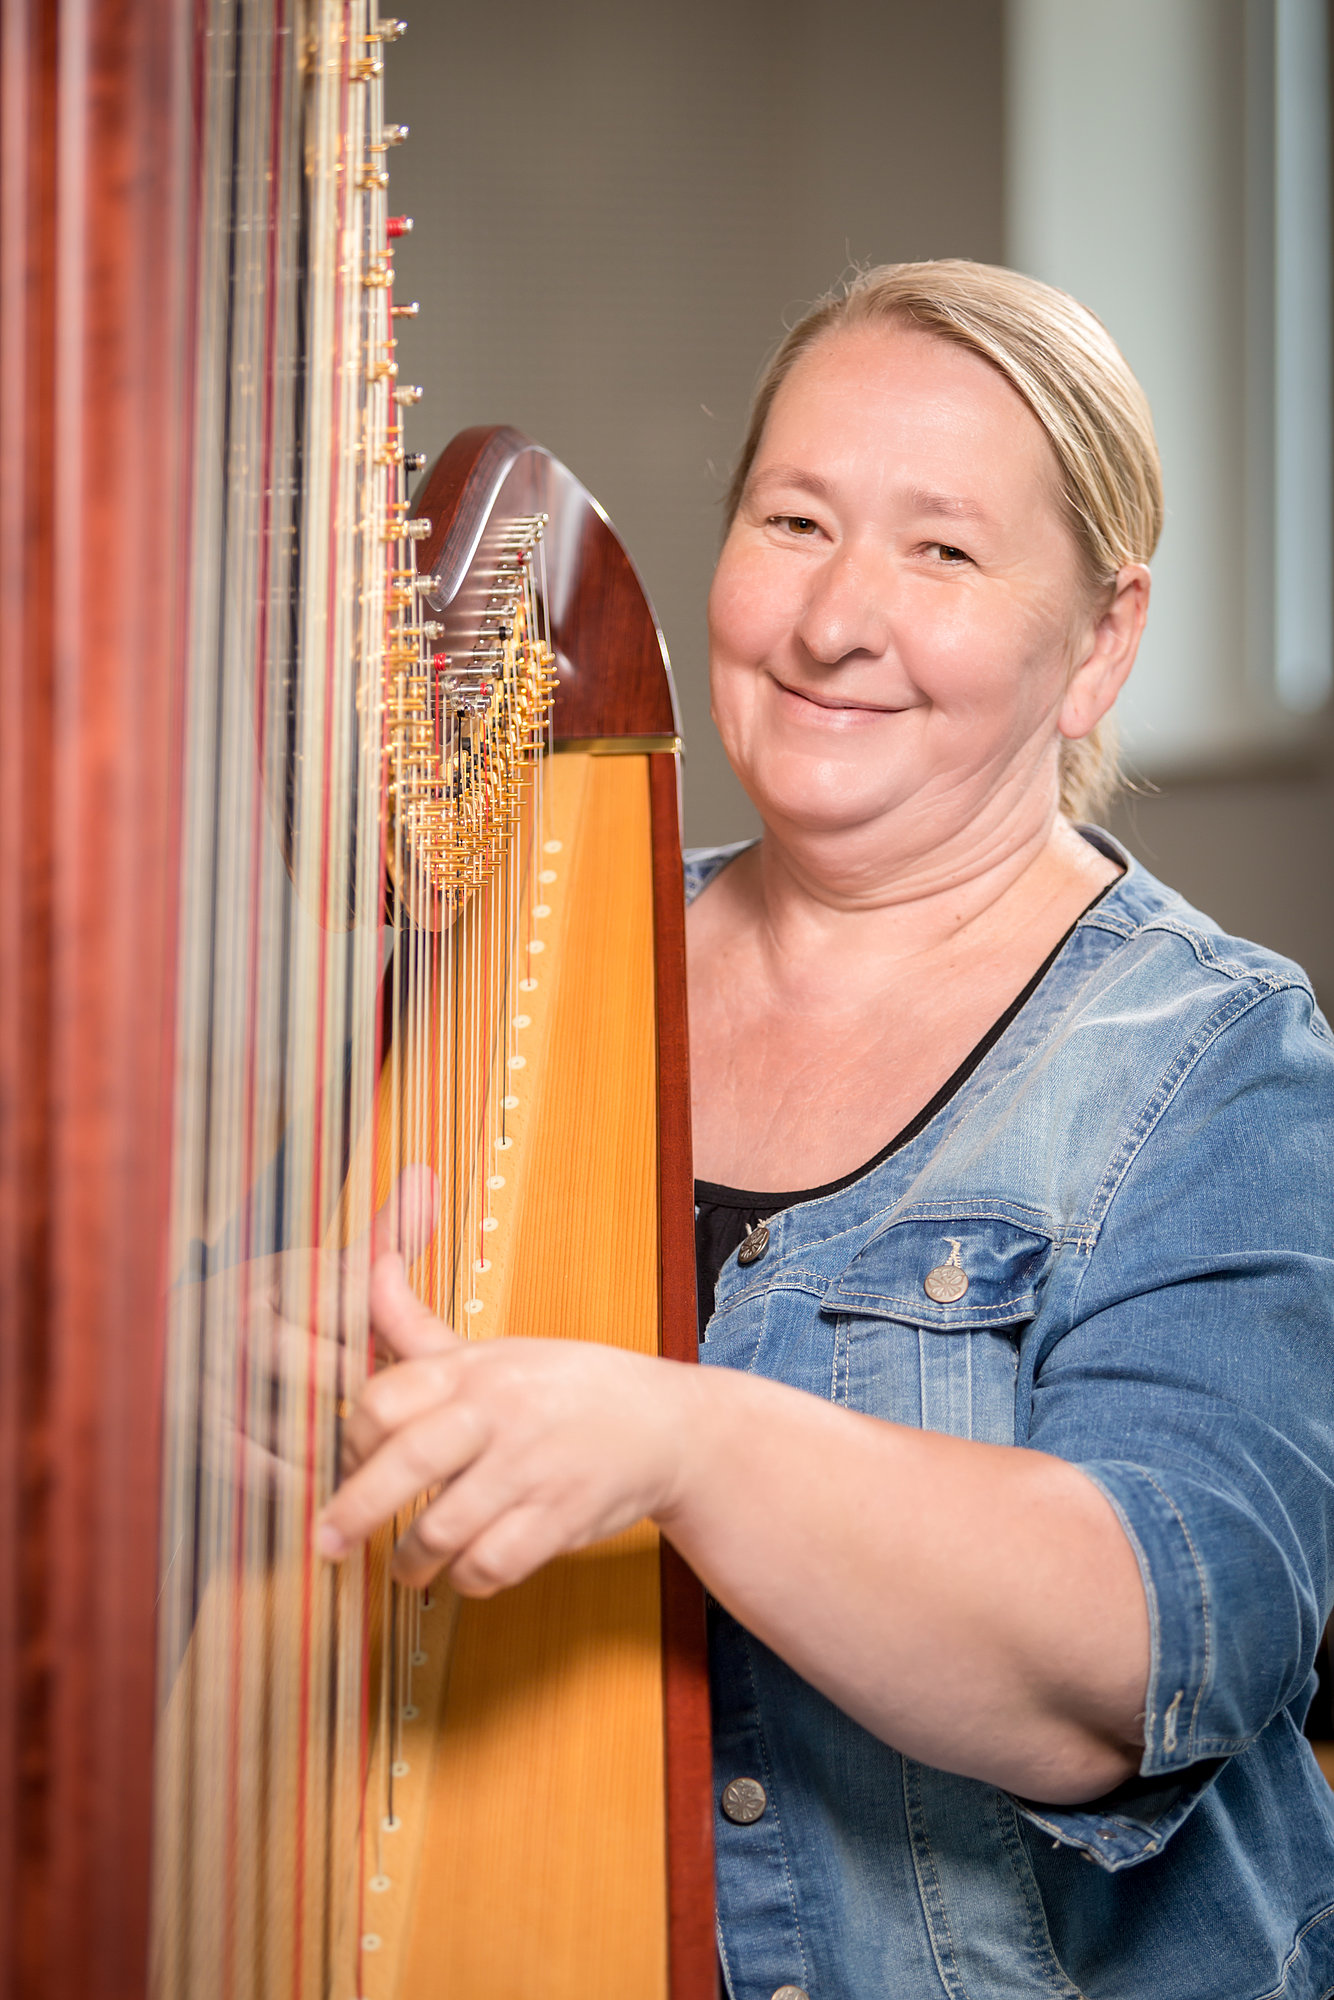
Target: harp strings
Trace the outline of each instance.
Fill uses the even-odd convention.
[[[365,1376],[364,1263],[340,1254],[344,1234],[370,1222],[375,1168],[358,1137],[371,1127],[379,1064],[376,1028],[382,956],[381,716],[394,383],[385,266],[387,215],[378,161],[380,28],[363,0],[206,0],[202,21],[191,598],[183,726],[184,804],[160,1615],[161,1699],[155,1775],[154,1990],[163,2000],[322,1995],[353,1990],[358,1864],[375,1634],[364,1567],[334,1573],[311,1555],[312,1519],[337,1474],[338,1411]]]
[[[460,594],[465,608],[447,608],[443,622],[422,613],[431,580],[416,577],[405,468],[400,465],[395,510],[404,527],[390,586],[393,620],[386,652],[385,747],[386,856],[391,884],[393,1033],[380,1100],[382,1188],[407,1213],[427,1185],[432,1208],[428,1242],[405,1221],[411,1279],[423,1300],[467,1339],[498,1331],[496,1324],[480,1325],[496,1252],[505,1248],[497,1202],[513,1153],[514,1080],[527,1062],[520,1048],[523,994],[537,988],[535,920],[543,908],[534,890],[544,825],[542,755],[550,741],[551,650],[547,631],[541,516],[492,517]],[[413,1779],[405,1725],[416,1721],[415,1676],[429,1662],[422,1615],[429,1599],[393,1585],[386,1561],[379,1570],[379,1621],[385,1647],[371,1749],[372,1792],[363,1822],[364,1916],[358,1991],[381,1990],[368,1966],[380,1966],[377,1902],[398,1885],[401,1816],[398,1792]],[[447,1644],[448,1618],[432,1621],[436,1647]],[[407,1526],[411,1508],[393,1525],[396,1536]]]
[[[547,745],[553,678],[541,515],[494,514],[456,605],[435,605],[431,577],[417,577],[403,422],[419,392],[397,381],[383,102],[381,48],[396,30],[361,0],[202,0],[192,588],[183,728],[184,805],[162,1546],[160,1713],[155,1773],[154,1992],[159,2000],[309,2000],[368,1991],[377,1898],[392,1881],[414,1695],[426,1653],[423,1597],[392,1584],[386,1540],[335,1572],[312,1555],[313,1519],[337,1476],[340,1421],[373,1364],[366,1335],[372,1218],[405,1248],[419,1294],[467,1338],[496,1333],[492,1271],[505,1252],[503,1207],[523,1071],[525,1006],[541,975]]]

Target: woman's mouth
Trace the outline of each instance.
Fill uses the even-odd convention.
[[[770,675],[780,693],[808,714],[813,709],[824,712],[835,726],[841,718],[851,724],[862,718],[897,714],[903,711],[900,706],[881,702],[859,701],[849,697],[790,684]]]

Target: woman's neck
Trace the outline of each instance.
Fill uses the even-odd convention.
[[[994,937],[1067,928],[1092,897],[1119,873],[1117,865],[1086,841],[1056,812],[1054,803],[1042,816],[993,816],[990,826],[972,825],[952,839],[916,842],[911,828],[888,840],[883,829],[840,829],[837,834],[772,824],[735,877],[735,889],[743,894],[765,954],[775,971],[859,962],[863,973],[888,971],[894,962],[955,955],[957,947],[982,948]]]

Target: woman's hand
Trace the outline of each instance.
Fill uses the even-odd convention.
[[[372,1268],[370,1296],[371,1326],[399,1363],[368,1382],[344,1430],[344,1482],[321,1514],[316,1546],[335,1559],[425,1492],[437,1489],[398,1541],[392,1572],[403,1583],[422,1586],[444,1568],[456,1590],[480,1598],[521,1581],[556,1554],[583,1547],[670,1507],[679,1472],[692,1372],[675,1364],[584,1342],[518,1338],[468,1343],[449,1330],[411,1293],[400,1257],[384,1256]]]
[[[176,1295],[177,1310],[194,1322],[200,1365],[197,1374],[180,1386],[175,1420],[192,1432],[199,1426],[206,1477],[254,1495],[303,1491],[312,1472],[311,1441],[325,1434],[336,1404],[360,1388],[367,1350],[369,1277],[373,1262],[400,1245],[413,1258],[431,1241],[438,1205],[436,1176],[422,1164],[405,1168],[367,1231],[343,1250],[308,1248],[282,1251],[226,1267]]]

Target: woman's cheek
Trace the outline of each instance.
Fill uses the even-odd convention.
[[[715,653],[724,660],[755,664],[772,655],[789,623],[783,605],[782,577],[764,551],[727,545],[720,558],[708,599],[708,622],[711,645]]]
[[[1013,718],[1032,701],[1035,671],[1042,677],[1030,624],[1008,608],[963,597],[951,603],[929,602],[914,608],[917,615],[902,619],[899,629],[903,661],[910,678],[935,708],[960,716]]]

